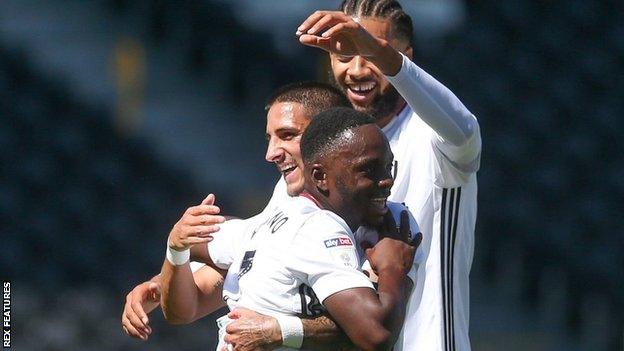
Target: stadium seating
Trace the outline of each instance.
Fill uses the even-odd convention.
[[[615,1],[582,1],[553,2],[488,0],[469,3],[466,24],[436,49],[414,59],[453,90],[479,118],[483,137],[483,148],[473,282],[478,282],[472,296],[499,295],[505,303],[537,316],[540,329],[563,339],[548,350],[612,350],[621,348],[624,296],[618,289],[624,285],[624,241],[620,240],[624,227],[620,212],[624,198],[623,142],[624,116],[624,5]],[[3,229],[3,252],[0,262],[8,278],[26,286],[15,305],[27,314],[28,335],[40,335],[51,343],[49,349],[143,349],[140,345],[111,330],[119,330],[118,317],[124,293],[135,283],[150,275],[162,260],[164,237],[184,207],[201,197],[186,172],[160,163],[142,140],[122,138],[112,126],[109,108],[89,105],[75,98],[60,77],[47,77],[34,69],[26,52],[0,45],[0,164],[0,223]],[[112,16],[146,23],[147,37],[155,44],[169,39],[189,44],[181,56],[193,73],[220,77],[226,99],[259,103],[274,87],[292,80],[313,78],[318,69],[307,50],[279,61],[272,46],[257,46],[266,36],[238,21],[230,6],[221,1],[181,2],[171,0],[141,1],[114,0],[105,2]],[[191,329],[165,328],[157,314],[156,335],[149,343],[150,349],[210,347],[210,338]],[[531,330],[534,320],[508,317],[511,324]],[[172,336],[186,339],[181,347],[171,341]],[[473,326],[485,317],[474,313]],[[89,343],[95,340],[107,340],[104,346]],[[38,349],[35,339],[25,345]]]

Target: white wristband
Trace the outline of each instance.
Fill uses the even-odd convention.
[[[183,265],[189,261],[190,259],[190,249],[186,249],[182,251],[178,251],[173,249],[167,245],[166,256],[166,258],[172,265],[177,266]]]
[[[277,316],[276,318],[280,327],[283,341],[282,344],[284,346],[297,349],[301,348],[303,341],[304,331],[302,322],[300,318],[293,316]]]

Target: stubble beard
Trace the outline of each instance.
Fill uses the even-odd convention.
[[[376,121],[380,121],[394,113],[401,98],[401,96],[398,92],[395,87],[389,84],[385,91],[383,91],[375,97],[369,106],[360,106],[352,103],[354,109],[361,112],[371,115]],[[348,96],[347,93],[348,88],[338,83],[331,71],[328,73],[334,85],[341,90],[344,94]]]

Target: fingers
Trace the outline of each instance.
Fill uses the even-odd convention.
[[[419,247],[422,241],[423,236],[421,232],[418,232],[414,237],[412,240],[410,244],[414,247],[416,248]]]
[[[188,225],[177,229],[172,236],[172,241],[185,241],[189,238],[204,238],[211,237],[212,234],[219,231],[220,227],[217,225]]]
[[[357,28],[358,24],[354,22],[350,21],[352,22],[345,22],[339,23],[328,29],[321,35],[324,38],[329,38],[338,34],[341,32],[348,31],[352,30]]]
[[[299,39],[300,43],[307,46],[319,48],[325,51],[330,52],[331,52],[331,41],[328,39],[320,37],[313,35],[304,34],[299,37]]]
[[[190,216],[184,219],[184,223],[191,226],[217,224],[224,223],[226,220],[224,216],[215,215],[211,215],[205,214],[207,215],[198,215]]]
[[[204,244],[212,241],[214,237],[210,236],[206,236],[208,237],[189,237],[184,240],[184,245],[189,247],[192,246],[200,244]]]
[[[396,233],[397,231],[396,222],[395,222],[392,214],[391,211],[387,211],[385,215],[384,214],[383,222],[380,229],[379,234],[380,232],[379,240],[380,240],[387,237],[389,238],[396,239],[397,235]]]
[[[212,205],[208,205],[200,204],[202,205],[195,206],[188,208],[185,214],[193,215],[195,216],[207,214],[210,215],[215,215],[220,213],[220,209],[218,206]]]
[[[240,318],[239,310],[240,309],[236,308],[229,313],[227,314],[228,318],[232,319],[236,319]]]
[[[147,329],[149,321],[149,320],[143,308],[142,304],[138,301],[135,301],[131,303],[132,312],[133,310],[135,316],[141,323],[140,327],[141,326],[145,329]]]
[[[213,194],[209,194],[201,203],[201,205],[213,205],[215,200],[215,195]]]
[[[125,314],[122,317],[122,328],[127,335],[134,338],[138,338],[143,340],[147,340],[148,336],[148,335],[139,331],[135,328],[134,327]]]
[[[196,226],[192,226],[192,230],[189,234],[188,238],[196,237],[200,238],[204,238],[211,237],[211,233],[212,234],[220,230],[220,227],[217,225],[211,225],[205,226],[200,225]]]
[[[131,337],[138,338],[143,340],[147,340],[149,333],[151,333],[151,329],[144,329],[144,325],[139,319],[133,311],[131,307],[129,302],[126,302],[122,316],[122,327],[125,333]]]
[[[325,11],[316,11],[306,19],[297,29],[296,35],[300,35],[304,33],[307,33],[312,26],[328,12]]]
[[[409,214],[407,210],[403,210],[400,214],[400,219],[399,234],[401,239],[405,242],[409,242],[410,236],[410,221]]]
[[[318,33],[322,30],[331,26],[335,25],[341,19],[338,19],[331,14],[327,14],[323,16],[312,25],[311,28],[306,31],[306,34],[318,35]]]
[[[227,325],[225,330],[226,332],[226,337],[231,334],[235,334],[241,330],[241,329],[239,326],[237,321],[233,321]],[[225,340],[231,343],[233,341],[231,340],[227,340],[227,339]]]
[[[148,335],[151,333],[151,328],[147,325],[148,319],[143,311],[140,302],[134,302],[130,304],[130,308],[125,315],[128,321],[129,326],[135,330],[139,334],[142,339],[146,340]],[[128,327],[128,325],[125,326]]]

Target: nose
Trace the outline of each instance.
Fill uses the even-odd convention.
[[[265,159],[267,162],[271,162],[275,163],[281,161],[284,157],[284,151],[282,147],[280,146],[278,142],[276,142],[274,138],[271,138],[268,143],[267,150],[265,155]]]
[[[382,189],[386,189],[388,190],[393,186],[394,182],[394,181],[392,177],[386,177],[378,182],[378,187]]]
[[[348,67],[347,74],[356,80],[366,77],[370,73],[368,68],[367,61],[361,56],[355,56],[350,62],[349,69]]]

